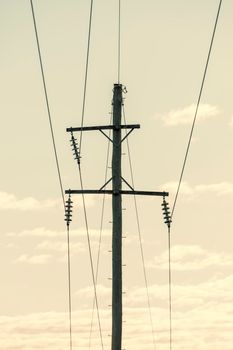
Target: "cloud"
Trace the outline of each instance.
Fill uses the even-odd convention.
[[[233,281],[233,274],[222,278],[197,284],[193,283],[184,285],[173,282],[172,292],[173,298],[172,318],[174,343],[179,350],[192,350],[201,349],[210,350],[217,349],[232,350],[233,335],[232,331],[233,323],[233,299],[232,295]],[[67,312],[43,312],[25,315],[8,316],[0,316],[0,328],[1,350],[40,350],[44,349],[51,350],[63,349],[69,347],[69,317]],[[135,287],[128,291],[125,297],[124,310],[123,339],[123,348],[139,350],[153,349],[153,345],[150,319],[145,297],[146,293],[145,288]],[[154,284],[149,286],[149,291],[151,303],[151,310],[157,347],[161,350],[166,350],[169,346],[168,285],[165,284]],[[73,347],[85,350],[89,349],[90,322],[92,313],[93,287],[87,287],[86,292],[92,289],[92,295],[90,292],[90,305],[87,309],[73,310],[72,314],[73,336]],[[110,308],[100,308],[100,318],[105,349],[110,348],[111,336],[111,317]],[[94,317],[93,331],[91,341],[91,348],[101,350],[101,346],[98,328],[98,322],[95,311]],[[108,292],[108,288],[102,286],[103,295]],[[85,288],[80,294],[85,299]]]
[[[64,224],[64,230],[60,231],[46,229],[45,227],[40,227],[29,230],[24,230],[20,232],[12,232],[6,233],[7,236],[22,237],[44,237],[49,238],[60,237],[64,237],[66,234],[66,228]],[[70,236],[73,237],[82,237],[87,235],[86,230],[85,228],[79,228],[81,229],[74,230],[70,230]],[[97,239],[99,238],[100,230],[94,229],[89,229],[89,233],[91,238]],[[111,236],[111,230],[102,230],[102,237],[107,236]]]
[[[24,254],[20,256],[13,262],[16,263],[26,263],[30,264],[41,265],[49,263],[51,259],[51,255],[46,254],[34,255],[30,255]]]
[[[75,293],[78,297],[83,298],[93,298],[94,292],[93,286],[90,286],[80,289]],[[103,297],[105,298],[108,297],[110,298],[111,296],[111,288],[105,286],[101,284],[97,284],[96,287],[98,298]]]
[[[176,245],[171,248],[171,260],[172,270],[179,271],[197,271],[205,269],[210,268],[216,267],[221,268],[233,267],[233,255],[227,254],[223,252],[212,252],[208,250],[204,249],[197,245]],[[168,269],[168,252],[164,251],[160,256],[155,258],[151,261],[147,263],[147,267],[150,268],[166,270]]]
[[[233,126],[233,116],[232,116],[229,124],[232,128]]]
[[[191,197],[192,198],[198,195],[207,194],[211,194],[219,196],[229,195],[233,195],[233,183],[227,182],[223,182],[211,184],[203,184],[191,186],[186,182],[182,182],[180,189],[180,194],[187,195]],[[168,182],[159,187],[163,189],[170,192],[173,194],[175,194],[177,190],[178,184],[178,182]]]
[[[40,201],[32,197],[28,197],[20,199],[18,198],[13,194],[12,194],[5,192],[0,192],[0,210],[12,210],[29,211],[40,210],[57,207],[57,206],[61,205],[61,201],[52,199],[48,199],[46,200]]]
[[[38,250],[45,250],[59,252],[63,252],[61,253],[67,252],[67,242],[61,241],[52,242],[50,241],[44,241],[40,243],[36,246],[37,251]],[[71,253],[72,255],[72,251],[75,251],[75,254],[80,253],[86,252],[87,250],[87,245],[81,242],[77,243],[72,243],[71,241],[70,245]]]
[[[63,208],[63,203],[61,199],[53,199],[39,200],[33,197],[27,197],[19,199],[13,194],[2,191],[0,194],[0,210],[8,210],[31,211],[35,211],[48,209],[53,208]],[[87,195],[89,196],[85,196],[85,203],[86,207],[92,207],[95,203],[95,197],[91,195]],[[80,197],[80,199],[76,200],[73,199],[74,204],[72,205],[76,208],[83,208],[83,202]]]
[[[190,104],[192,105],[186,107],[182,109],[174,110],[172,110],[165,114],[159,116],[162,120],[163,121],[165,126],[172,126],[190,124],[192,123],[195,113],[196,109],[196,105],[194,104]],[[197,116],[197,120],[199,121],[203,121],[213,117],[219,114],[220,112],[217,106],[212,106],[208,104],[200,104]]]

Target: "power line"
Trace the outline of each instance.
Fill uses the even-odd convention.
[[[142,243],[141,231],[141,227],[139,217],[137,202],[135,194],[134,197],[134,202],[136,217],[138,232],[140,246],[140,250],[143,268],[144,281],[146,289],[147,298],[147,302],[150,320],[151,325],[152,337],[154,349],[156,349],[156,344],[154,332],[154,328],[152,314],[150,300],[149,294],[148,281],[146,271],[144,253]],[[130,169],[131,179],[133,188],[135,187],[134,184],[134,179],[132,162],[131,155],[128,138],[126,140],[129,159],[129,163]],[[126,119],[124,105],[123,106],[123,111],[124,121],[126,125]]]
[[[172,340],[173,342],[172,335],[172,278],[171,259],[171,237],[170,226],[168,226],[168,269],[169,289],[169,336],[170,336],[169,340],[170,346],[170,350],[172,350]]]
[[[96,305],[99,328],[101,343],[102,350],[104,349],[100,319],[98,302],[97,295],[96,285],[94,269],[92,253],[91,247],[89,230],[87,214],[85,198],[84,194],[82,192],[82,198],[84,213],[85,224],[87,236],[89,256],[90,260],[91,268],[92,279],[94,290],[94,296]],[[89,19],[88,31],[87,46],[86,58],[84,83],[83,92],[82,112],[81,117],[81,127],[83,127],[84,123],[85,112],[86,100],[87,82],[88,78],[89,58],[90,54],[91,34],[92,25],[93,9],[93,0],[91,0],[90,6]],[[78,162],[79,173],[80,183],[82,191],[83,191],[83,182],[80,162]],[[81,129],[79,144],[79,158],[81,158],[81,154],[83,134]]]
[[[64,207],[65,207],[65,200],[63,187],[60,169],[57,151],[56,147],[55,138],[52,120],[51,115],[49,102],[45,77],[42,59],[40,45],[35,15],[33,3],[33,0],[30,0],[32,14],[36,39],[40,66],[42,76],[44,92],[45,96],[46,103],[48,116],[50,128],[52,139],[53,147],[55,158],[57,170],[59,181],[61,193],[62,198]]]
[[[89,255],[91,267],[92,283],[93,281],[94,294],[97,312],[98,321],[100,337],[102,350],[104,349],[103,342],[102,332],[100,318],[98,300],[97,295],[97,291],[95,277],[93,260],[91,246],[89,230],[87,214],[85,199],[84,193],[82,193],[82,198],[84,213],[85,224],[87,236],[88,246]],[[81,189],[83,192],[83,182],[81,168],[80,164],[78,164],[79,169],[79,173]]]
[[[70,344],[70,350],[72,350],[72,305],[71,288],[71,269],[70,252],[70,236],[69,225],[67,225],[67,244],[68,248],[67,253],[68,273],[68,290],[69,308],[69,326]]]
[[[81,127],[83,127],[84,123],[84,119],[86,100],[87,82],[88,76],[89,60],[90,52],[91,34],[92,25],[93,9],[93,0],[91,0],[89,18],[88,34],[87,45],[86,60],[85,69],[85,76],[84,80],[83,97],[82,111],[81,120]],[[81,129],[79,145],[80,147],[80,153],[81,155],[82,141],[82,131]]]
[[[121,55],[121,0],[119,0],[118,5],[118,85],[120,82],[120,77]]]
[[[38,33],[36,20],[34,8],[33,4],[33,0],[30,0],[31,9],[34,27],[35,33],[38,52],[40,66],[43,84],[44,91],[47,110],[49,123],[51,134],[56,164],[58,177],[60,186],[62,201],[63,201],[64,209],[66,209],[66,204],[64,194],[63,186],[60,169],[57,151],[53,126],[48,96],[46,83],[43,64],[40,46],[39,36]],[[69,224],[67,224],[67,248],[68,270],[68,289],[69,311],[69,338],[70,350],[72,350],[72,314],[71,291],[71,275],[70,252],[70,243]]]
[[[214,25],[213,33],[212,34],[211,41],[206,62],[203,76],[199,93],[195,112],[193,121],[189,138],[185,155],[181,172],[175,197],[173,205],[172,210],[171,216],[173,216],[177,201],[180,189],[187,160],[190,147],[194,129],[196,121],[200,103],[202,95],[204,85],[208,68],[211,54],[214,40],[217,26],[220,12],[222,3],[222,0],[220,0]]]
[[[106,194],[103,195],[103,196],[101,212],[100,229],[98,247],[97,259],[96,268],[95,281],[97,286],[99,271],[100,254],[102,239],[103,223],[105,207]],[[104,181],[105,184],[107,180],[108,167],[110,150],[110,140],[108,140],[107,152],[106,163]],[[93,327],[94,310],[95,306],[95,299],[94,297],[92,311],[91,323],[89,339],[89,350],[91,347],[91,339]],[[111,114],[111,118],[110,125],[112,124],[112,112]],[[110,129],[108,137],[110,138],[111,132],[111,130]]]

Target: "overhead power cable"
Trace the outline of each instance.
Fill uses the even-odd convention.
[[[84,118],[86,102],[87,81],[88,79],[89,59],[90,54],[91,34],[92,27],[93,7],[93,0],[91,0],[90,6],[89,19],[88,31],[87,46],[86,56],[85,73],[84,83],[83,92],[82,115],[81,113],[81,127],[83,127],[84,123]],[[82,143],[82,138],[83,134],[82,129],[80,135],[80,140],[79,144],[80,148],[80,153],[81,155]]]
[[[119,0],[118,5],[118,85],[120,82],[120,77],[121,61],[121,0]]]
[[[149,293],[148,281],[146,271],[144,253],[143,249],[141,231],[141,227],[140,223],[139,216],[137,201],[135,194],[134,197],[134,205],[135,209],[137,226],[139,239],[140,246],[140,250],[143,268],[143,273],[145,286],[146,288],[147,302],[150,320],[152,336],[154,350],[156,349],[156,342],[154,333],[154,329],[152,313],[150,300]],[[127,149],[128,153],[130,170],[132,186],[134,189],[134,179],[133,168],[130,149],[128,138],[126,139],[127,145]],[[127,125],[124,104],[123,107],[123,114],[125,125],[126,123]]]
[[[92,252],[90,238],[89,227],[88,222],[86,205],[85,201],[85,197],[83,193],[82,194],[82,198],[84,213],[85,224],[87,236],[88,246],[89,256],[90,260],[91,268],[92,281],[94,290],[94,296],[96,305],[98,321],[101,344],[102,350],[104,349],[103,342],[102,332],[100,318],[99,307],[97,295],[96,281],[95,278],[94,266]],[[81,168],[80,164],[78,165],[79,169],[79,173],[81,188],[82,192],[84,190],[83,183]]]
[[[171,221],[172,223],[170,210],[168,202],[166,202],[165,197],[163,199],[162,208],[164,219],[164,221],[168,228],[168,273],[169,299],[169,338],[170,350],[172,350],[172,340],[173,342],[172,335],[172,278],[171,259]]]
[[[102,239],[103,227],[104,215],[106,198],[106,194],[103,194],[102,205],[101,211],[100,228],[98,246],[97,258],[96,267],[95,280],[96,286],[98,282],[99,272],[100,254],[101,248]],[[107,153],[106,160],[105,173],[104,178],[104,182],[105,184],[107,180],[108,170],[109,159],[110,149],[110,140],[108,140]],[[94,297],[92,311],[91,323],[89,339],[89,349],[91,349],[91,342],[93,327],[93,323],[95,304],[95,299]],[[112,112],[111,114],[111,118],[110,125],[112,124]],[[111,135],[111,129],[109,132],[109,139]]]
[[[52,120],[48,96],[46,83],[43,65],[40,46],[36,21],[34,8],[33,4],[33,0],[30,0],[32,14],[33,20],[36,39],[37,46],[39,59],[41,72],[42,76],[43,85],[45,97],[48,116],[53,146],[57,170],[59,181],[62,199],[64,207],[65,209],[65,200],[63,187],[60,168],[57,151],[56,146],[55,138]]]
[[[203,76],[200,89],[198,96],[195,112],[194,117],[188,142],[182,167],[180,176],[176,193],[172,209],[171,216],[173,216],[177,202],[178,197],[184,173],[190,147],[194,129],[198,113],[200,103],[203,91],[205,81],[210,59],[211,54],[215,36],[216,31],[220,13],[222,2],[222,0],[220,0],[219,3],[213,31],[211,38],[210,46],[209,48]]]
[[[71,270],[70,251],[70,223],[72,220],[73,203],[71,199],[71,196],[69,195],[68,199],[66,202],[65,214],[65,218],[67,229],[67,246],[68,248],[67,253],[67,257],[68,277],[68,290],[69,310],[69,326],[70,346],[70,350],[72,350],[72,306],[71,287]]]
[[[100,318],[98,300],[97,296],[97,292],[95,276],[93,259],[90,239],[88,219],[87,214],[86,203],[84,193],[82,193],[82,198],[84,214],[85,225],[87,237],[89,256],[91,268],[92,281],[94,290],[94,295],[97,311],[98,323],[102,350],[104,349]],[[90,54],[91,34],[92,27],[93,7],[93,0],[91,0],[90,4],[89,21],[88,29],[87,48],[86,54],[85,73],[83,91],[82,111],[81,116],[81,127],[83,127],[84,123],[85,114],[86,100],[87,84],[88,80],[89,58]],[[84,190],[82,173],[80,161],[81,155],[83,135],[83,131],[81,129],[79,144],[79,152],[77,162],[78,163],[79,175],[81,190]]]
[[[171,229],[169,225],[168,227],[168,267],[169,291],[169,332],[170,336],[169,340],[170,346],[170,350],[172,350],[172,344],[173,340],[172,335],[172,277],[171,258]]]
[[[53,126],[48,95],[45,77],[43,64],[38,33],[36,20],[34,8],[33,4],[33,0],[30,0],[31,9],[34,27],[36,39],[38,53],[41,73],[42,77],[44,91],[47,110],[49,123],[51,134],[56,164],[58,177],[59,181],[62,200],[64,207],[65,212],[66,210],[66,205],[62,180],[60,168],[57,151]],[[72,314],[71,291],[71,275],[70,252],[70,238],[69,223],[67,220],[67,248],[68,270],[68,289],[69,311],[69,344],[70,350],[72,350]]]

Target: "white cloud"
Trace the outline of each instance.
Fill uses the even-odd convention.
[[[229,124],[232,128],[233,126],[233,116],[232,116]]]
[[[64,230],[60,231],[50,230],[43,227],[40,227],[29,230],[24,230],[20,232],[10,232],[6,234],[7,236],[22,237],[44,237],[48,238],[61,237],[59,238],[65,237],[66,233],[65,223],[64,225]],[[74,230],[70,230],[70,236],[73,237],[82,237],[87,235],[86,230],[85,228],[79,228],[81,229]],[[89,229],[89,232],[91,239],[98,239],[99,237],[100,231],[96,229]],[[102,237],[111,235],[111,231],[109,230],[103,230],[102,233]]]
[[[163,121],[165,126],[174,126],[178,125],[191,124],[193,120],[195,113],[196,109],[196,105],[195,104],[191,104],[191,105],[179,110],[172,110],[165,114],[160,116],[160,117]],[[207,119],[211,118],[219,114],[220,112],[217,106],[212,106],[208,104],[200,104],[197,116],[197,121],[203,121]]]
[[[173,283],[173,312],[172,316],[174,344],[180,350],[192,350],[201,349],[210,350],[217,349],[232,350],[233,335],[232,331],[233,323],[233,305],[232,301],[233,275],[223,278],[198,284],[191,284],[181,285]],[[63,349],[69,347],[69,321],[68,314],[63,312],[42,312],[40,313],[7,317],[0,316],[0,329],[1,349],[6,350],[54,350]],[[124,312],[123,337],[123,348],[139,350],[153,349],[150,320],[145,297],[145,288],[136,287],[126,293]],[[168,294],[168,286],[155,284],[148,287],[151,299],[151,309],[155,332],[157,349],[164,350],[169,347],[169,335]],[[72,316],[73,332],[73,347],[85,350],[89,350],[90,323],[92,312],[93,293],[91,294],[89,307],[81,310],[73,310]],[[100,317],[105,350],[110,348],[111,336],[111,318],[110,309],[100,307]],[[97,350],[101,350],[97,318],[95,311],[91,347]]]
[[[67,242],[61,241],[51,242],[53,241],[44,241],[40,243],[36,246],[37,251],[38,250],[43,250],[61,252],[67,252]],[[77,243],[71,243],[73,242],[70,243],[71,255],[74,250],[76,254],[78,253],[82,253],[87,251],[87,245],[81,242]]]
[[[18,198],[13,194],[12,194],[5,192],[0,192],[0,210],[19,210],[23,211],[34,210],[40,210],[57,207],[57,206],[61,205],[60,201],[59,200],[49,199],[42,201],[40,201],[32,197],[28,197],[20,199]]]
[[[94,292],[93,286],[90,286],[80,289],[75,293],[78,297],[83,298],[93,298]],[[98,298],[101,297],[105,297],[103,298],[109,297],[110,299],[111,295],[111,288],[105,286],[101,284],[97,284],[96,287]]]
[[[233,255],[230,255],[223,252],[213,252],[204,249],[197,245],[176,245],[171,248],[171,261],[172,269],[178,271],[195,271],[202,270],[208,268],[219,267],[217,268],[226,267],[233,267]],[[166,251],[159,256],[155,258],[146,265],[150,268],[161,269],[168,270],[168,252]]]
[[[34,264],[41,265],[49,263],[51,259],[51,255],[46,254],[34,255],[30,255],[24,254],[20,256],[13,262],[18,263],[23,263]]]
[[[191,198],[198,195],[207,194],[213,194],[218,196],[229,195],[233,195],[233,183],[228,182],[224,182],[209,184],[203,184],[191,186],[186,182],[182,182],[181,185],[180,190],[180,194],[187,195]],[[175,195],[178,186],[178,182],[168,182],[159,187],[166,191],[168,191]]]
[[[2,191],[0,194],[0,210],[11,210],[28,211],[32,211],[43,210],[53,208],[63,208],[63,203],[61,199],[51,199],[39,200],[33,197],[18,198],[13,194]],[[95,203],[95,197],[91,195],[87,195],[89,196],[85,196],[85,203],[86,207],[92,207]],[[74,208],[83,208],[83,202],[80,197],[80,199],[73,199],[73,204]]]

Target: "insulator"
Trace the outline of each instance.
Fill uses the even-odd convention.
[[[73,203],[71,199],[71,195],[70,194],[66,202],[65,207],[65,219],[64,219],[66,222],[69,227],[70,222],[72,221],[72,217],[73,205],[72,205]]]
[[[71,134],[71,140],[70,140],[73,153],[74,159],[78,162],[76,163],[80,164],[81,157],[80,155],[80,151],[78,145],[77,139],[74,137],[72,131]]]
[[[164,197],[163,199],[163,203],[161,204],[164,218],[164,219],[165,224],[169,225],[167,226],[170,227],[172,221],[171,218],[170,210],[169,205],[166,201]]]

